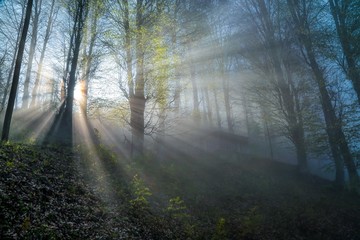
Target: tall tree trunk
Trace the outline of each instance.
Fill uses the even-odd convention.
[[[24,25],[22,30],[21,37],[19,44],[19,48],[17,52],[17,56],[15,66],[13,79],[10,94],[8,103],[5,116],[2,134],[2,141],[8,141],[9,137],[10,128],[12,117],[16,96],[18,85],[20,74],[21,67],[25,45],[28,30],[30,21],[31,13],[33,2],[33,0],[28,0],[27,5],[25,17],[24,21]]]
[[[39,86],[42,75],[43,61],[44,63],[45,54],[51,31],[53,24],[53,20],[55,13],[54,9],[55,4],[55,0],[52,0],[51,7],[49,15],[48,22],[46,29],[44,40],[42,48],[39,62],[36,77],[34,84],[33,90],[32,91],[30,107],[34,107],[36,104],[36,100],[38,96]]]
[[[177,60],[176,61],[178,52],[174,49],[177,49],[177,20],[178,6],[178,2],[177,0],[174,4],[174,13],[172,23],[172,31],[171,40],[173,52],[174,75],[175,81],[175,90],[174,97],[175,113],[179,113],[181,101],[180,95],[181,91],[180,76],[179,63]]]
[[[206,111],[207,106],[205,105],[207,105],[205,97],[204,87],[202,87],[201,90],[201,94],[202,110],[202,120],[204,124],[208,123],[209,121],[210,120],[206,117],[208,116],[207,113],[207,109]]]
[[[76,73],[79,56],[81,43],[83,34],[83,28],[87,14],[87,10],[86,1],[80,1],[78,4],[78,10],[77,8],[78,13],[77,22],[75,19],[76,31],[75,33],[73,55],[71,61],[71,66],[69,75],[69,79],[67,87],[67,95],[65,101],[64,117],[63,120],[65,130],[64,143],[67,144],[72,145],[72,130],[73,132],[72,122],[74,97],[74,93],[76,82]]]
[[[269,126],[269,114],[267,113],[267,109],[261,107],[262,112],[262,116],[264,124],[264,127],[265,137],[268,143],[270,154],[270,159],[273,160],[274,160],[274,156],[273,145],[271,136],[271,132]]]
[[[131,116],[130,123],[132,131],[133,145],[134,150],[136,151],[136,155],[143,155],[144,145],[145,123],[145,103],[146,103],[144,90],[145,82],[144,69],[144,65],[143,28],[143,16],[144,6],[142,0],[137,0],[136,11],[136,35],[135,39],[136,45],[136,69],[135,90],[134,95],[130,99],[130,106]]]
[[[53,143],[62,144],[70,146],[72,145],[73,141],[72,135],[73,131],[73,127],[72,123],[73,113],[74,93],[76,81],[76,74],[79,55],[80,51],[80,47],[83,35],[83,30],[88,11],[88,4],[87,0],[78,0],[76,5],[73,30],[70,40],[71,40],[69,47],[69,53],[72,53],[71,59],[69,54],[68,55],[66,66],[67,70],[70,64],[69,80],[67,86],[67,94],[64,101],[62,102],[59,112],[56,116],[53,124],[44,141],[44,144]],[[63,75],[67,75],[66,73]]]
[[[128,88],[128,98],[130,109],[130,125],[132,134],[131,149],[131,156],[134,157],[136,140],[137,135],[135,123],[136,121],[136,116],[135,107],[136,109],[135,88],[133,74],[133,58],[131,50],[132,49],[131,38],[132,35],[130,27],[130,19],[129,4],[128,0],[123,0],[123,7],[124,11],[123,20],[123,24],[125,35],[125,41],[126,63],[126,72]]]
[[[199,95],[197,83],[195,75],[195,67],[193,62],[191,60],[190,62],[190,78],[192,86],[193,96],[193,117],[195,122],[198,123],[201,119],[201,117],[199,107]]]
[[[302,113],[297,112],[295,100],[294,91],[291,86],[292,82],[292,78],[291,73],[287,72],[288,68],[284,62],[286,61],[281,54],[281,50],[278,46],[282,44],[282,39],[277,39],[275,28],[271,16],[270,12],[264,0],[258,0],[258,6],[261,19],[262,18],[266,49],[272,65],[268,64],[267,68],[273,69],[276,81],[276,88],[278,89],[279,99],[279,105],[281,106],[284,113],[288,128],[288,134],[296,149],[297,161],[299,171],[304,173],[308,171],[304,130],[299,117]]]
[[[28,108],[29,104],[29,99],[30,95],[29,90],[30,80],[31,76],[32,68],[37,40],[38,29],[39,21],[39,16],[41,12],[41,10],[42,0],[35,0],[34,9],[35,9],[34,16],[32,23],[32,32],[30,46],[28,62],[26,74],[24,84],[24,91],[22,101],[22,108]]]
[[[307,156],[307,152],[305,138],[305,134],[303,118],[302,110],[300,104],[299,95],[297,90],[294,85],[291,65],[287,62],[283,62],[283,66],[288,85],[289,85],[289,91],[291,91],[291,97],[293,102],[292,109],[294,109],[292,113],[294,115],[291,121],[295,121],[292,129],[292,137],[294,144],[296,148],[296,152],[298,163],[298,167],[300,171],[306,172],[308,171]]]
[[[87,114],[88,92],[88,87],[91,77],[91,71],[93,63],[93,51],[95,43],[97,36],[98,8],[98,6],[94,6],[94,8],[91,17],[90,37],[89,41],[86,45],[90,46],[89,47],[87,51],[85,45],[84,55],[85,59],[84,70],[84,75],[82,78],[80,83],[81,91],[80,111],[86,118]]]
[[[310,65],[313,71],[315,78],[317,84],[320,92],[321,99],[321,103],[326,125],[326,130],[328,137],[329,142],[335,163],[336,171],[336,185],[341,186],[344,182],[343,163],[343,159],[348,169],[350,179],[352,183],[358,182],[358,176],[355,169],[356,169],[347,145],[347,142],[344,135],[340,124],[335,113],[335,109],[332,105],[330,97],[327,89],[326,88],[326,83],[322,72],[319,67],[311,48],[311,44],[307,43],[305,48],[307,49],[307,53],[310,61]]]
[[[17,56],[17,51],[18,51],[21,34],[22,31],[20,30],[23,28],[24,18],[25,11],[22,12],[21,20],[19,28],[17,32],[16,42],[15,44],[14,53],[10,67],[10,69],[8,75],[4,93],[2,97],[0,113],[1,112],[4,110],[6,104],[6,100],[8,95],[8,91],[10,87],[11,82],[13,75],[13,73]]]
[[[204,89],[205,96],[207,108],[207,115],[209,122],[211,126],[213,125],[212,112],[212,107],[210,102],[209,91],[207,86],[205,86]]]
[[[220,128],[221,128],[221,119],[219,106],[217,94],[217,91],[214,87],[213,91],[215,103],[215,108],[217,119],[217,127]]]
[[[177,66],[175,66],[175,89],[174,100],[175,112],[178,113],[179,113],[180,108],[181,104],[181,91],[180,76],[179,71]]]
[[[4,81],[3,76],[3,65],[5,61],[6,53],[0,58],[0,81],[2,85],[3,79]],[[0,111],[1,113],[1,109]]]
[[[77,28],[77,24],[78,23],[74,22],[74,25],[72,29],[70,39],[70,43],[65,64],[65,68],[64,70],[63,77],[61,85],[61,102],[65,102],[66,100],[67,93],[68,89],[66,89],[68,84],[69,76],[68,76],[71,63],[72,59],[72,53],[74,45],[74,41],[76,34]],[[76,22],[78,18],[78,13],[79,15],[78,11],[76,14],[75,20]]]
[[[342,166],[340,152],[341,154],[349,174],[350,182],[351,186],[354,190],[359,188],[359,178],[356,167],[354,162],[344,133],[339,120],[336,115],[334,107],[333,107],[329,93],[326,87],[326,81],[323,73],[316,59],[313,44],[313,40],[310,35],[311,31],[307,19],[308,16],[300,16],[298,13],[299,7],[298,3],[291,0],[287,0],[288,5],[292,15],[293,21],[299,30],[297,33],[300,42],[304,48],[307,59],[314,75],[315,80],[319,90],[321,98],[321,103],[326,125],[326,129],[329,141],[333,155],[334,161],[337,168]],[[341,184],[343,181],[343,169],[337,169],[335,173],[341,175],[336,176],[337,184]]]
[[[352,81],[353,87],[357,95],[358,101],[360,105],[360,72],[356,65],[356,60],[354,57],[354,53],[352,50],[353,47],[351,43],[351,32],[349,32],[349,26],[346,25],[348,11],[351,11],[350,6],[351,1],[343,0],[329,0],[330,9],[334,20],[337,33],[347,65],[346,69],[346,73],[349,79]]]
[[[248,102],[246,98],[245,93],[242,93],[242,95],[241,99],[244,113],[245,117],[245,121],[247,133],[248,137],[249,137],[251,132],[250,129],[251,129],[250,125],[249,116],[249,109]]]
[[[222,82],[223,92],[224,96],[224,100],[226,115],[227,123],[229,132],[233,132],[234,130],[234,128],[231,113],[230,95],[229,80],[228,73],[225,73],[223,69],[222,74],[223,77]]]

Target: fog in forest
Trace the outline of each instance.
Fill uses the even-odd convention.
[[[315,199],[332,198],[321,191],[328,189],[333,194],[359,194],[360,134],[359,128],[360,92],[360,2],[344,0],[103,0],[1,0],[0,5],[0,121],[3,146],[20,144],[70,150],[73,154],[76,167],[95,194],[105,205],[118,207],[132,197],[129,204],[161,216],[168,214],[176,222],[180,235],[168,237],[151,229],[136,236],[142,239],[235,239],[310,239],[316,235],[293,226],[286,220],[271,220],[271,209],[287,206],[287,202],[305,212],[304,230],[312,224],[307,210]],[[346,239],[342,228],[338,228],[336,233],[329,227],[317,239],[332,239],[325,236],[339,236],[333,239]],[[339,225],[352,227],[354,222],[345,220]],[[319,225],[313,224],[315,231],[322,231]],[[158,210],[168,203],[167,211]],[[314,213],[313,219],[322,218]],[[284,194],[292,200],[283,199]]]

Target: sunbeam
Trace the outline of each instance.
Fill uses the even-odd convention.
[[[360,40],[359,1],[335,0],[320,1],[300,0],[110,0],[103,1],[90,0],[0,0],[0,123],[2,127],[0,147],[0,239],[293,239],[357,239],[360,234],[360,133]]]

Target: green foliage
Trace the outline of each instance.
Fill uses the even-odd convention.
[[[150,76],[152,80],[151,87],[150,85],[149,89],[153,88],[156,96],[156,100],[161,110],[164,110],[168,102],[168,94],[169,90],[168,83],[170,76],[171,78],[171,73],[173,65],[172,64],[173,60],[170,55],[168,43],[164,40],[164,25],[156,25],[153,30],[153,35],[150,42],[152,57],[151,62],[153,71],[152,69]]]
[[[220,217],[218,221],[216,227],[214,235],[212,238],[212,240],[221,240],[226,239],[226,231],[225,227],[226,223],[225,218]]]
[[[9,168],[14,168],[14,163],[11,161],[6,161],[6,167]]]
[[[168,208],[167,206],[166,210],[169,214],[175,218],[182,219],[184,219],[189,218],[189,214],[187,212],[187,208],[183,200],[178,196],[174,198],[171,198],[169,201]]]
[[[132,189],[134,197],[134,198],[130,200],[130,204],[135,208],[143,210],[146,209],[150,208],[149,207],[148,197],[152,195],[152,194],[149,188],[147,187],[146,186],[143,180],[136,174],[133,178],[131,184]]]
[[[190,236],[195,237],[197,233],[196,232],[196,224],[193,223],[190,214],[188,213],[188,209],[185,204],[183,200],[178,196],[173,198],[169,199],[169,201],[166,211],[169,214],[171,218],[179,222],[181,226],[181,228],[187,236]]]

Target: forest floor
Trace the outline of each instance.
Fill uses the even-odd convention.
[[[78,148],[74,150],[52,147],[7,143],[0,146],[0,239],[360,239],[360,198],[345,191],[340,192],[332,187],[331,182],[312,176],[298,175],[294,166],[248,157],[228,158],[224,156],[215,157],[204,154],[195,158],[178,155],[160,161],[152,154],[130,161],[124,160],[109,148],[101,145],[93,152]]]

